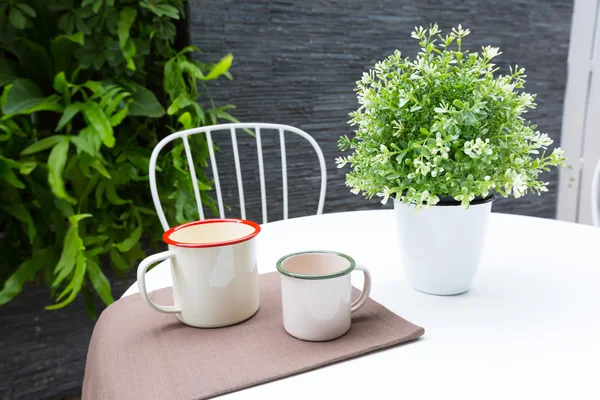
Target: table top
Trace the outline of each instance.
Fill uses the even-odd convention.
[[[493,213],[478,275],[470,292],[455,296],[433,296],[416,291],[407,285],[401,266],[392,210],[337,213],[291,219],[265,224],[257,238],[259,273],[275,271],[275,261],[287,253],[309,249],[329,249],[347,253],[369,268],[373,276],[372,298],[408,320],[425,328],[425,335],[415,342],[224,396],[228,399],[307,398],[423,398],[503,399],[508,398],[600,398],[599,374],[600,346],[600,228],[545,219]],[[172,285],[168,262],[162,263],[147,274],[148,291]],[[352,275],[355,286],[362,287],[361,273]],[[138,292],[136,283],[124,295]]]

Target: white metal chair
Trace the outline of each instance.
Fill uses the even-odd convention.
[[[198,211],[201,220],[205,220],[192,154],[187,136],[203,133],[206,134],[216,193],[220,218],[225,218],[224,208],[218,171],[213,144],[212,136],[213,132],[230,130],[233,150],[241,214],[242,219],[246,218],[244,194],[236,134],[236,129],[254,129],[257,147],[263,223],[267,223],[267,207],[264,168],[261,138],[261,129],[277,130],[279,134],[281,158],[283,189],[283,219],[288,219],[287,158],[286,160],[285,132],[290,132],[301,136],[311,144],[317,154],[321,171],[321,182],[317,214],[322,214],[325,199],[327,175],[323,153],[316,141],[307,133],[297,128],[287,125],[267,123],[230,123],[196,128],[178,132],[171,134],[160,141],[153,150],[150,160],[149,177],[151,192],[155,208],[162,226],[166,232],[169,228],[158,193],[156,179],[156,164],[160,151],[169,143],[181,137],[186,154]]]
[[[591,199],[592,217],[592,221],[595,226],[600,227],[600,213],[599,209],[600,205],[599,195],[600,185],[600,159],[597,163],[593,173],[591,191]]]

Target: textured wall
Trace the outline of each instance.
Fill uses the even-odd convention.
[[[54,311],[44,311],[44,306],[51,304],[47,288],[33,284],[28,284],[23,292],[14,300],[0,307],[0,400],[60,399],[62,396],[77,395],[81,390],[87,350],[95,322],[88,317],[83,300],[79,298],[72,304],[66,308]],[[108,270],[107,274],[113,285],[113,295],[118,299],[135,279],[135,270],[127,274],[128,283],[118,277],[112,270]],[[99,313],[104,306],[97,300],[96,307]]]
[[[559,142],[572,7],[572,1],[554,0],[470,0],[458,2],[438,1],[357,0],[345,1],[307,0],[301,2],[281,1],[225,1],[191,0],[191,42],[203,50],[207,58],[216,59],[226,52],[232,52],[235,58],[232,70],[234,81],[225,81],[211,88],[211,94],[223,103],[232,103],[238,107],[235,114],[242,121],[280,122],[300,127],[315,137],[325,153],[329,177],[325,212],[381,207],[376,200],[366,201],[360,196],[351,195],[344,184],[345,170],[335,168],[334,158],[338,156],[337,137],[353,132],[346,123],[349,112],[358,107],[353,90],[363,71],[396,49],[411,57],[417,53],[416,41],[409,36],[414,26],[438,22],[445,31],[459,23],[471,29],[468,46],[476,52],[483,45],[499,46],[504,53],[497,59],[502,72],[515,63],[528,69],[527,90],[537,94],[538,109],[528,115],[543,131]],[[316,162],[308,148],[295,141],[289,151],[292,186],[290,216],[303,215],[315,210],[318,185]],[[558,172],[553,171],[543,178],[550,182],[550,192],[541,197],[532,195],[519,199],[499,199],[493,207],[497,211],[554,218],[556,205]],[[269,218],[281,218],[281,186],[278,139],[275,134],[267,144],[266,166],[268,178]],[[241,137],[247,162],[244,168],[246,197],[250,202],[249,217],[260,219],[260,204],[256,155],[251,138]],[[225,176],[233,177],[228,135],[217,141],[221,148],[217,163]],[[231,178],[225,184],[228,204],[237,205],[237,192]]]

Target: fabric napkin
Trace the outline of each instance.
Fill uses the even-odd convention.
[[[139,294],[128,296],[114,303],[102,313],[95,327],[88,352],[83,387],[83,400],[120,400],[135,399],[156,400],[179,399],[203,399],[234,391],[313,369],[380,349],[415,339],[424,334],[424,329],[403,319],[371,299],[360,309],[354,313],[350,331],[340,338],[326,342],[305,342],[290,336],[283,328],[281,308],[280,277],[278,273],[260,275],[261,300],[259,311],[249,320],[234,326],[214,329],[199,329],[184,325],[173,314],[164,314],[154,311],[143,302]],[[150,293],[152,300],[159,304],[172,304],[172,287]],[[353,287],[353,298],[358,297],[359,291]]]

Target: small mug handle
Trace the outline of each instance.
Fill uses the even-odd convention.
[[[149,256],[142,261],[139,266],[137,272],[137,280],[139,292],[144,302],[154,309],[160,312],[169,314],[182,312],[180,308],[176,306],[163,306],[153,303],[149,298],[146,287],[145,276],[147,269],[152,265],[160,261],[162,261],[174,256],[173,252],[165,251],[160,253]]]
[[[371,289],[371,275],[369,271],[365,266],[361,265],[356,265],[355,270],[359,270],[363,272],[364,276],[364,283],[362,292],[358,299],[353,302],[351,306],[351,312],[354,312],[361,308],[366,302],[369,297]]]

